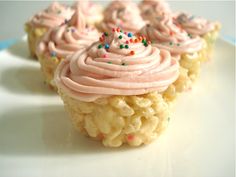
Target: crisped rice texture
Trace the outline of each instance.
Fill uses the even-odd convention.
[[[209,32],[202,37],[203,38],[205,42],[204,53],[205,57],[202,57],[201,63],[202,62],[204,62],[209,60],[212,56],[214,45],[219,33],[219,28],[221,27],[215,27],[217,28],[213,31]]]
[[[44,56],[40,55],[38,55],[38,59],[40,63],[41,67],[41,70],[43,74],[45,81],[49,86],[56,90],[57,90],[56,86],[53,79],[54,79],[54,73],[58,65],[61,60],[62,59],[60,59],[56,57],[52,57],[48,58]]]
[[[28,36],[27,36],[29,51],[30,51],[30,55],[35,58],[37,58],[36,53],[36,45],[38,41],[43,35],[44,33],[45,35],[46,29],[47,28],[34,28],[28,25],[25,25],[25,30]]]
[[[68,96],[59,89],[59,93],[64,101],[65,107],[71,118],[72,122],[76,129],[85,134],[93,138],[101,141],[105,146],[112,147],[120,147],[124,142],[132,146],[139,146],[142,144],[148,144],[161,134],[161,133],[166,127],[168,125],[169,109],[168,103],[163,99],[161,95],[156,92],[153,92],[148,94],[136,96],[114,96],[103,98],[98,99],[94,102],[87,102],[79,101]]]
[[[162,94],[163,98],[166,102],[170,104],[171,103],[175,101],[178,95],[178,93],[177,86],[173,84],[169,86]],[[178,79],[180,80],[180,76]]]
[[[179,60],[180,66],[179,71],[179,75],[178,79],[174,82],[172,88],[168,88],[166,92],[169,91],[180,93],[185,91],[191,89],[193,83],[198,77],[200,70],[200,66],[203,55],[203,50],[199,52],[191,55],[190,54],[186,54],[182,55],[180,61]],[[166,99],[165,93],[164,91],[164,95]]]

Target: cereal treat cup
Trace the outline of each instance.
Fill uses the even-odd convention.
[[[138,32],[145,24],[140,14],[140,11],[136,3],[133,2],[129,0],[127,1],[120,1],[114,0],[116,1],[111,2],[108,6],[104,11],[104,17],[103,21],[99,24],[97,26],[100,31],[105,32],[110,32],[115,28],[118,26],[124,30],[124,31],[128,31],[134,33]]]
[[[60,4],[57,2],[53,2],[48,8],[43,11],[38,13],[31,18],[25,25],[25,30],[28,36],[28,44],[31,56],[36,58],[36,46],[39,40],[48,30],[52,28],[60,25],[66,21],[70,19],[74,12],[72,9],[64,5]]]
[[[140,2],[139,6],[141,13],[142,18],[147,21],[149,21],[153,18],[163,13],[172,13],[168,3],[164,0],[144,0]]]
[[[38,45],[36,53],[38,58],[41,65],[41,69],[45,78],[46,83],[55,89],[56,89],[55,85],[53,81],[55,69],[60,62],[68,56],[72,54],[78,50],[86,48],[94,42],[96,42],[99,35],[98,31],[94,27],[90,27],[86,24],[84,16],[81,12],[79,6],[78,6],[71,20],[67,23],[58,27],[53,28],[48,31],[41,40]]]
[[[104,33],[98,42],[94,43],[86,50],[79,51],[61,62],[58,67],[55,74],[55,82],[58,88],[60,95],[76,129],[92,138],[102,141],[105,146],[112,147],[118,147],[125,143],[134,146],[138,146],[142,144],[147,144],[160,135],[167,125],[169,116],[169,105],[165,99],[163,99],[162,93],[178,78],[179,72],[179,63],[172,57],[168,51],[159,49],[150,45],[144,38],[136,37],[131,33],[123,32],[118,28],[111,33]]]
[[[205,41],[205,45],[204,47],[205,51],[204,56],[206,57],[202,57],[203,61],[209,60],[211,57],[215,42],[218,36],[219,31],[221,26],[219,22],[212,22],[205,19],[201,17],[196,17],[196,16],[184,13],[178,13],[174,19],[175,23],[179,25],[188,33],[193,36],[199,36]]]
[[[180,64],[180,74],[178,80],[174,84],[176,92],[182,92],[191,88],[193,81],[198,77],[200,69],[200,62],[202,59],[204,51],[203,47],[205,42],[199,37],[194,37],[185,31],[177,25],[173,23],[172,15],[165,13],[152,19],[151,24],[147,25],[140,30],[139,34],[147,37],[147,39],[151,41],[153,46],[163,49],[168,50],[174,58],[175,57],[179,62]]]

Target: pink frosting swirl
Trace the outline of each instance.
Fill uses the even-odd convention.
[[[84,15],[83,15],[78,7],[75,13],[71,19],[68,23],[61,26],[50,29],[44,36],[38,46],[37,50],[37,54],[43,54],[49,57],[51,55],[56,56],[60,58],[64,58],[78,50],[88,47],[93,42],[97,41],[97,36],[99,35],[98,31],[94,28],[86,25]]]
[[[195,35],[201,36],[207,33],[208,32],[215,30],[215,29],[218,24],[217,22],[211,22],[201,17],[196,17],[192,15],[184,13],[179,13],[176,17],[175,21],[173,21],[177,24],[178,24],[186,31],[190,34]]]
[[[129,42],[132,35],[115,31],[111,34],[105,33],[100,41],[93,44],[87,50],[79,51],[67,59],[62,61],[58,67],[55,74],[55,81],[57,86],[67,94],[76,99],[83,101],[90,102],[96,100],[97,98],[115,95],[138,95],[147,93],[153,91],[157,91],[161,92],[167,89],[167,87],[175,81],[179,74],[179,65],[177,61],[173,59],[168,51],[159,49],[148,44],[144,41],[143,43],[139,41],[133,42]]]
[[[159,15],[163,13],[171,13],[171,10],[168,3],[164,0],[143,0],[139,5],[139,7],[141,11],[141,16],[142,16],[144,20],[150,20],[154,17]]]
[[[163,14],[162,16],[158,16],[153,19],[151,25],[147,25],[143,28],[141,30],[139,33],[146,36],[146,37],[154,43],[153,45],[158,47],[159,48],[165,49],[171,52],[171,54],[175,55],[179,55],[185,53],[193,53],[197,52],[202,49],[203,45],[203,44],[202,40],[198,37],[194,37],[189,34],[177,25],[173,23],[172,16],[169,14]]]
[[[75,7],[79,6],[82,12],[85,16],[86,20],[89,24],[93,24],[102,20],[103,17],[102,12],[102,6],[99,5],[89,1],[90,0],[82,0],[84,1],[79,1],[74,4],[73,7],[73,8],[77,8]]]
[[[57,2],[53,2],[48,8],[43,11],[38,13],[31,18],[28,23],[30,25],[34,27],[41,27],[50,28],[61,25],[61,24],[70,19],[74,12],[75,11],[70,8]]]
[[[104,19],[100,26],[103,31],[110,31],[114,28],[118,26],[123,29],[123,30],[132,32],[134,33],[140,30],[145,24],[145,23],[140,15],[140,12],[138,6],[134,3],[130,1],[114,1],[105,9],[104,14]]]

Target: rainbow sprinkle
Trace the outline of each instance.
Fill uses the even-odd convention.
[[[109,49],[110,47],[110,45],[109,44],[105,44],[105,49]]]
[[[130,37],[134,36],[133,35],[133,34],[129,32],[127,36]]]
[[[100,44],[98,45],[98,49],[100,49],[104,46],[101,44]]]
[[[129,44],[136,43],[140,43],[144,45],[146,48],[150,43],[151,45],[151,41],[147,40],[148,39],[144,36],[142,36],[134,37],[132,33],[131,32],[127,32],[123,31],[119,28],[114,28],[112,29],[113,33],[117,33],[116,32],[120,35],[117,36],[118,39],[123,39],[125,37],[124,35],[128,36],[130,39],[124,41],[120,40],[122,41],[119,46],[120,49],[130,49],[130,48]],[[110,47],[109,43],[104,43],[106,37],[110,35],[109,34],[108,32],[104,32],[99,39],[100,43],[101,42],[98,46],[98,49],[102,49],[104,47],[105,49],[109,49]],[[135,55],[135,51],[132,50],[128,52],[128,55]],[[102,55],[103,58],[107,58],[108,57],[107,53],[106,55]],[[125,63],[121,63],[121,65],[128,65]],[[110,62],[106,62],[110,64],[112,63]]]

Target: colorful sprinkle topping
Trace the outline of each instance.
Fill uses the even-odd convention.
[[[132,37],[133,35],[133,34],[129,32],[128,35],[128,37]]]
[[[110,47],[110,45],[109,44],[105,44],[105,49],[109,49]]]
[[[130,55],[134,55],[136,53],[133,51],[134,50],[130,51]]]
[[[101,49],[103,47],[102,44],[99,44],[98,47],[98,49]]]
[[[104,32],[104,36],[108,36],[108,32]]]
[[[128,141],[132,141],[134,138],[134,136],[132,135],[128,135],[127,138]]]
[[[118,37],[116,38],[121,40],[120,41],[116,41],[119,43],[118,48],[121,49],[131,49],[130,44],[139,43],[143,44],[146,48],[150,43],[151,45],[151,41],[147,40],[148,39],[144,36],[142,36],[134,37],[132,33],[123,31],[119,28],[114,28],[112,29],[113,33],[116,33],[115,37]],[[107,42],[106,37],[110,35],[109,33],[105,32],[104,32],[99,39],[100,43],[101,42],[98,46],[98,49],[102,49],[103,48],[108,49],[110,48],[110,44],[105,42],[106,40]],[[133,50],[129,50],[127,54],[128,55],[135,55],[135,51]],[[107,58],[108,56],[107,54],[103,54],[102,56],[103,58]],[[122,66],[127,65],[127,63],[121,63]],[[130,38],[127,38],[128,37]]]
[[[123,49],[124,47],[124,45],[122,43],[120,46],[120,49]]]
[[[109,55],[105,54],[104,53],[103,58],[108,58],[108,56]]]

